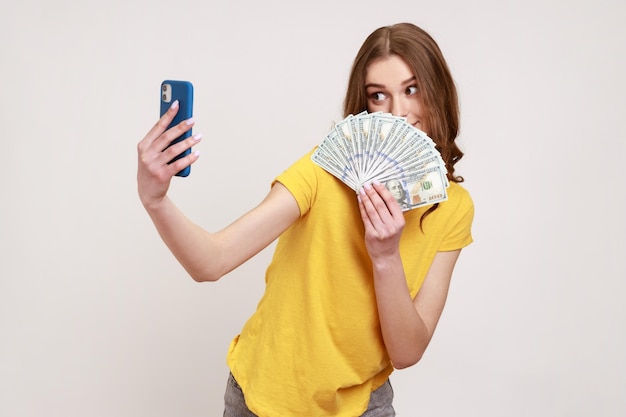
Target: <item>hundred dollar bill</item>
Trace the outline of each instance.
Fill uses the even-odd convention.
[[[401,180],[399,179],[389,179],[383,183],[389,190],[396,199],[403,211],[409,210],[433,204],[447,200],[447,190],[438,168],[431,168],[418,174],[416,174],[411,178]]]
[[[420,173],[417,173],[406,179],[408,193],[409,207],[411,209],[440,202],[447,200],[447,178],[441,167],[432,167],[426,169]]]

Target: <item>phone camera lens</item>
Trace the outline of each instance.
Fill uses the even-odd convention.
[[[162,94],[162,98],[165,102],[167,100],[167,96],[164,92],[164,94]]]
[[[163,92],[167,91],[167,85],[164,84],[162,87]]]

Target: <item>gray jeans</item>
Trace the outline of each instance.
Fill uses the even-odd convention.
[[[393,390],[388,379],[381,387],[372,392],[367,410],[361,417],[394,417],[396,414],[392,405],[393,399]],[[240,386],[237,383],[232,374],[230,374],[228,380],[225,395],[225,407],[223,417],[258,417],[248,409],[245,403],[244,396]]]

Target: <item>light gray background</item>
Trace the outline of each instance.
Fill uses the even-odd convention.
[[[333,121],[338,120],[350,64],[364,37],[379,26],[402,21],[418,23],[434,36],[445,53],[459,87],[462,110],[461,145],[467,157],[457,166],[476,202],[475,243],[461,253],[446,308],[432,344],[419,365],[392,374],[398,416],[622,416],[626,414],[625,253],[623,162],[625,151],[626,12],[623,1],[398,1],[232,2],[108,0],[99,2],[3,0],[0,9],[0,114],[2,142],[0,228],[0,416],[221,416],[227,346],[255,307],[263,289],[263,273],[271,255],[271,247],[218,283],[199,284],[189,279],[159,239],[136,195],[136,144],[157,119],[159,82],[164,78],[189,79],[195,84],[196,132],[203,132],[202,155],[188,179],[175,179],[170,195],[194,221],[216,231],[261,201],[275,175],[321,140]]]

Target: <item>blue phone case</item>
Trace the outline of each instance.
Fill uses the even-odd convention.
[[[179,100],[179,109],[177,114],[168,127],[168,129],[193,116],[193,84],[187,81],[165,80],[161,83],[160,117],[167,111],[175,100]],[[171,144],[179,142],[192,135],[192,131],[190,130],[174,140]],[[176,174],[176,176],[185,177],[189,175],[191,167],[188,166]],[[170,163],[191,153],[191,148],[184,152],[173,159]]]

